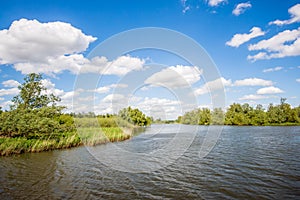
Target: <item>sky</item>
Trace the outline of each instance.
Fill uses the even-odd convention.
[[[22,83],[25,75],[34,72],[43,74],[42,83],[49,91],[62,98],[60,104],[67,106],[66,112],[94,112],[98,114],[117,113],[119,109],[129,106],[135,107],[155,118],[174,119],[192,109],[205,107],[212,108],[220,105],[214,101],[219,96],[225,108],[234,103],[247,103],[253,106],[260,104],[267,108],[269,103],[278,104],[283,96],[294,107],[300,105],[300,2],[295,0],[282,1],[256,0],[149,0],[73,1],[54,0],[50,1],[18,0],[2,0],[0,8],[0,107],[8,110],[12,97],[18,94],[18,85]],[[203,63],[186,59],[184,55],[199,55],[188,48],[188,41],[192,41],[201,47],[205,55],[213,64],[211,70]],[[151,39],[159,46],[165,43],[185,53],[179,55],[168,49],[150,48],[129,49]],[[152,33],[152,29],[160,31],[186,37],[183,41],[173,40],[171,35],[162,39],[159,34],[156,38]],[[121,40],[108,47],[123,33],[136,34],[131,39]],[[208,76],[216,71],[218,76]],[[120,48],[127,51],[118,54]]]

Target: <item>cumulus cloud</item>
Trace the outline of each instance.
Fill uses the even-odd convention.
[[[251,51],[262,51],[252,56],[250,54],[247,58],[250,60],[254,61],[263,59],[280,58],[286,57],[289,56],[299,56],[300,54],[300,26],[298,29],[290,30],[286,30],[282,32],[281,32],[269,39],[260,41],[256,44],[249,45],[248,49]]]
[[[269,80],[267,80],[256,78],[245,78],[247,79],[238,80],[234,82],[234,86],[269,86],[273,85],[273,82]]]
[[[283,67],[279,66],[278,67],[272,68],[268,68],[263,70],[264,73],[270,72],[279,71],[283,69]]]
[[[249,94],[251,95],[246,95],[238,99],[241,100],[257,100],[270,98],[267,96],[252,94]]]
[[[300,83],[300,78],[295,80],[297,81],[296,82]]]
[[[107,103],[115,103],[119,104],[120,103],[124,103],[124,99],[125,100],[126,100],[125,102],[128,101],[128,98],[121,94],[111,94],[107,95],[104,99],[103,97],[102,102]]]
[[[257,94],[261,95],[268,94],[276,94],[283,93],[284,91],[276,87],[272,86],[268,87],[265,87],[258,90],[257,89]]]
[[[206,0],[208,1],[208,5],[214,7],[215,7],[223,3],[226,3],[228,1],[226,0]]]
[[[238,16],[243,13],[246,11],[244,10],[251,8],[252,6],[250,2],[244,2],[246,3],[241,3],[237,5],[236,6],[232,12],[234,15]]]
[[[216,90],[222,89],[227,86],[232,86],[232,82],[229,78],[229,80],[224,79],[226,78],[221,77],[221,78],[211,81],[207,82],[201,87],[195,90],[194,93],[196,95],[202,95],[210,92]]]
[[[18,85],[19,87],[20,83],[14,80],[6,80],[8,81],[4,81],[3,80],[2,85],[7,88],[9,89],[0,89],[0,97],[3,96],[14,96],[18,94],[19,92]]]
[[[7,89],[0,89],[0,96],[4,96],[17,95],[19,93],[19,89],[17,88],[11,88]]]
[[[162,70],[161,71],[154,74],[147,79],[145,80],[145,84],[147,84],[159,86],[164,86],[170,88],[175,88],[186,87],[190,86],[200,80],[202,72],[204,71],[200,70],[196,67],[178,65],[176,66],[172,66]]]
[[[48,79],[43,79],[42,81],[41,79],[41,84],[47,89],[45,93],[46,94],[51,95],[49,94],[54,94],[55,96],[59,96],[59,97],[65,94],[65,92],[63,90],[59,89],[56,88],[54,83],[50,82],[52,81]]]
[[[291,18],[287,20],[278,20],[278,19],[269,23],[269,25],[275,24],[276,25],[280,26],[294,23],[299,22],[300,22],[300,4],[297,4],[295,5],[288,10],[289,14],[290,14]]]
[[[18,63],[14,65],[15,69],[22,72],[23,74],[27,74],[32,72],[50,74],[48,75],[56,74],[60,73],[64,71],[69,71],[74,74],[85,73],[95,73],[107,75],[117,75],[119,76],[124,75],[134,70],[141,70],[145,62],[143,59],[136,58],[129,55],[121,56],[112,61],[110,61],[105,57],[102,56],[100,57],[97,56],[90,60],[86,58],[81,54],[74,54],[67,56],[63,55],[58,57],[54,59],[50,59],[46,62],[42,63]]]
[[[70,24],[62,22],[54,22],[42,23],[36,20],[20,19],[21,20],[14,21],[8,29],[0,30],[0,64],[12,64],[16,70],[24,74],[27,74],[32,72],[52,75],[60,73],[64,71],[68,71],[74,74],[83,73],[91,73],[123,75],[133,70],[137,70],[141,69],[145,61],[141,59],[132,57],[128,55],[121,56],[115,59],[110,61],[105,57],[96,57],[90,60],[84,57],[82,53],[87,49],[90,43],[96,40],[94,36],[85,35],[81,30],[74,27]]]
[[[157,118],[166,119],[173,119],[177,117],[178,116],[183,114],[182,111],[181,102],[177,100],[173,100],[164,98],[159,98],[155,97],[155,98],[146,97],[144,98],[139,98],[140,100],[136,102],[132,107],[136,107],[144,112],[147,116],[152,116],[157,119]]]
[[[16,88],[21,84],[17,81],[13,80],[6,80],[8,81],[3,81],[2,84],[4,87],[9,87],[12,88],[10,87]]]
[[[118,88],[126,88],[129,86],[126,84],[110,84],[112,85],[102,86],[104,87],[99,87],[92,91],[93,92],[101,94],[106,93],[108,93],[111,89]]]
[[[55,58],[62,55],[78,53],[86,50],[90,43],[96,40],[96,38],[91,36],[86,35],[80,30],[67,23],[61,22],[54,22],[42,23],[36,20],[19,19],[21,20],[14,21],[9,28],[0,31],[0,64],[22,63],[33,62],[43,62],[50,58]]]
[[[243,34],[235,34],[232,38],[231,40],[226,42],[226,45],[233,47],[238,47],[243,44],[254,38],[265,35],[265,32],[263,31],[258,27],[253,27],[250,31],[250,32],[248,35],[247,33]]]
[[[2,102],[1,101],[0,106],[2,109],[3,110],[8,110],[10,105],[13,105],[13,102],[9,101],[4,101],[6,102]]]

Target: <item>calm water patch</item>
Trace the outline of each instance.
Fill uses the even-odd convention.
[[[204,158],[199,158],[199,151],[208,127],[200,127],[192,144],[182,156],[169,166],[149,173],[127,173],[114,170],[104,164],[89,153],[85,147],[81,147],[65,150],[30,154],[26,154],[0,158],[0,199],[130,199],[300,199],[300,193],[300,127],[234,127],[226,126],[213,150]],[[178,125],[154,125],[141,134],[130,140],[118,143],[117,146],[131,152],[152,152],[167,145],[177,133]],[[111,147],[112,143],[93,147],[93,152],[102,152]],[[138,161],[132,160],[127,162],[149,162],[148,165],[156,165],[146,158]],[[166,160],[174,152],[167,152],[165,156]],[[188,131],[182,131],[182,135],[189,134]],[[180,130],[190,130],[188,125],[185,129]]]

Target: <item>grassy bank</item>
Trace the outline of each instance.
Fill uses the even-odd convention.
[[[62,149],[74,147],[82,145],[87,145],[91,146],[104,143],[111,142],[122,141],[130,138],[131,134],[126,131],[126,134],[120,127],[105,127],[103,128],[92,127],[88,128],[78,128],[76,132],[65,133],[52,135],[46,137],[34,138],[18,137],[14,138],[8,137],[0,137],[0,155],[5,156],[13,154],[19,154],[29,152],[39,152],[52,150],[57,149]]]

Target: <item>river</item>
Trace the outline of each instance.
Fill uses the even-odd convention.
[[[89,148],[83,147],[39,153],[25,154],[8,157],[0,157],[0,199],[300,199],[300,127],[235,127],[225,126],[216,143],[206,157],[199,156],[199,152],[203,143],[209,127],[202,126],[158,125],[153,125],[144,132],[129,140],[117,143],[101,145]],[[121,151],[131,154],[143,155],[139,157],[131,156],[124,156]],[[172,143],[177,138],[187,145]],[[153,157],[156,153],[162,155],[159,157]],[[169,143],[171,148],[165,148]]]

